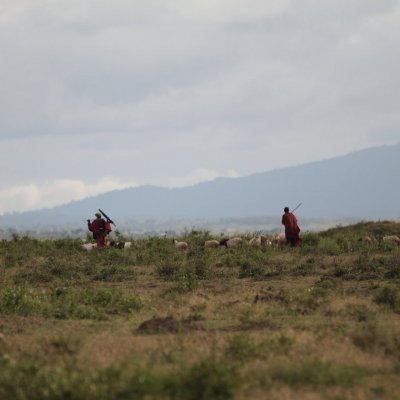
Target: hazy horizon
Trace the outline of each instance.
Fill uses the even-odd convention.
[[[342,157],[365,150],[373,149],[376,147],[368,147],[368,148],[357,150],[358,151],[343,154],[336,157],[331,157],[319,160],[310,160],[309,162],[303,163],[297,165],[289,166],[284,166],[280,168],[275,168],[265,171],[256,171],[252,173],[242,176],[216,176],[209,179],[205,179],[197,182],[189,183],[185,185],[179,185],[175,186],[171,185],[155,185],[146,183],[141,185],[128,186],[106,190],[103,192],[99,192],[95,194],[73,199],[62,203],[58,203],[48,207],[42,207],[34,208],[27,210],[13,210],[0,213],[0,215],[8,215],[16,213],[22,213],[26,211],[38,211],[44,209],[51,209],[60,206],[68,205],[72,202],[87,199],[116,190],[120,190],[133,188],[137,188],[145,186],[152,186],[162,188],[172,188],[170,189],[179,188],[190,187],[195,186],[199,184],[208,182],[213,181],[219,178],[225,178],[234,179],[239,177],[243,177],[250,176],[255,174],[266,173],[294,167],[300,167],[309,164],[317,163],[318,162],[331,160]],[[389,145],[377,146],[380,147],[385,147]],[[400,145],[400,141],[399,143],[394,145]]]

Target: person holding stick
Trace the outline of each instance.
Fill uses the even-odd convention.
[[[282,216],[282,223],[285,227],[285,235],[287,243],[292,247],[293,247],[302,243],[302,239],[299,237],[300,229],[298,225],[297,219],[293,213],[289,211],[289,207],[284,207],[284,213]]]
[[[106,222],[106,220],[102,218],[102,216],[100,212],[95,213],[96,218],[91,222],[88,218],[87,222],[89,231],[93,232],[93,237],[96,241],[97,246],[98,248],[102,248],[106,246],[106,239],[107,235],[111,232],[111,229],[109,221]]]

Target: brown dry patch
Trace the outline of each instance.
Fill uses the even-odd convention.
[[[369,299],[367,298],[353,297],[346,297],[348,298],[340,297],[335,297],[331,298],[329,303],[324,306],[324,309],[327,314],[331,313],[336,314],[342,314],[351,313],[351,308],[356,309],[357,307],[361,308],[361,307],[368,311],[372,313],[376,313],[380,308]]]
[[[284,296],[278,293],[274,293],[269,291],[262,291],[258,293],[257,294],[254,299],[253,303],[262,302],[268,302],[277,301],[279,302],[284,300]]]
[[[189,318],[181,320],[177,320],[174,316],[169,316],[167,317],[153,318],[144,322],[140,324],[137,330],[142,333],[148,333],[152,334],[159,333],[170,333],[187,332],[197,330],[203,330],[204,328],[202,324]]]
[[[124,333],[120,328],[113,332],[108,330],[100,333],[88,339],[82,346],[79,353],[79,359],[82,364],[93,365],[102,368],[118,363],[130,356],[136,347],[135,339],[130,333]]]

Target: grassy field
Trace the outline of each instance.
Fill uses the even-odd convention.
[[[12,240],[0,242],[0,399],[242,399],[400,399],[400,247],[377,240],[367,244],[358,239],[367,234],[374,238],[387,234],[400,234],[400,223],[376,222],[336,228],[319,233],[305,233],[303,246],[298,248],[254,248],[245,245],[235,249],[203,249],[204,240],[211,238],[209,232],[189,232],[179,239],[189,242],[190,250],[186,253],[177,253],[170,239],[153,238],[135,241],[131,248],[123,250],[109,248],[90,252],[83,251],[78,240],[39,240],[15,236]]]

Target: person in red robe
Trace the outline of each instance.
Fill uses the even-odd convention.
[[[108,234],[109,234],[111,230],[109,226],[106,222],[102,217],[100,213],[95,213],[96,219],[91,222],[90,221],[90,220],[87,221],[88,225],[88,229],[93,233],[93,237],[96,241],[97,246],[98,248],[102,248],[106,246],[106,238]]]
[[[300,237],[299,238],[300,229],[298,225],[297,219],[294,214],[290,212],[288,207],[284,207],[284,213],[282,216],[282,223],[285,227],[285,236],[288,244],[293,247],[294,246],[301,244],[302,241]]]

